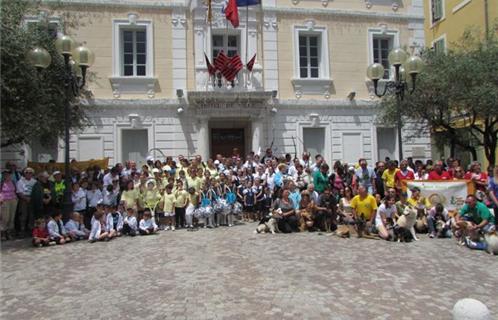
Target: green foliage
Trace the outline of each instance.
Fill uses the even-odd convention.
[[[498,40],[492,35],[486,40],[474,31],[469,30],[464,35],[459,43],[446,53],[437,53],[432,50],[427,50],[421,54],[426,64],[424,71],[416,78],[416,89],[411,95],[407,94],[401,104],[401,114],[404,122],[416,122],[417,135],[428,132],[432,132],[437,144],[458,146],[472,153],[476,157],[476,147],[483,146],[487,158],[492,165],[496,162],[495,155],[498,139]],[[380,121],[384,123],[396,124],[397,109],[395,100],[391,95],[382,99]]]
[[[12,0],[1,6],[1,92],[2,147],[17,143],[28,143],[32,141],[39,141],[43,144],[48,144],[63,136],[64,128],[64,108],[67,96],[71,105],[71,129],[79,129],[87,123],[84,110],[79,103],[79,98],[66,95],[63,78],[65,65],[62,56],[56,51],[54,41],[54,33],[49,28],[48,19],[41,19],[39,23],[26,25],[23,20],[27,16],[40,16],[40,8],[38,3],[32,1]],[[40,46],[48,50],[52,58],[52,62],[48,68],[39,72],[27,62],[26,55],[34,46]],[[58,13],[66,30],[74,25],[67,13]],[[48,10],[57,10],[56,5],[49,8],[44,7],[45,17],[49,17],[52,13]]]

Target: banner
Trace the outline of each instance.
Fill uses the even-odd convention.
[[[441,203],[449,210],[459,210],[464,205],[467,195],[474,194],[475,191],[473,182],[469,180],[439,181],[415,180],[402,180],[403,190],[407,192],[408,198],[411,198],[411,188],[418,187],[421,191],[421,196],[427,198],[434,207],[437,203]]]
[[[105,158],[103,159],[92,160],[84,161],[74,161],[70,163],[71,168],[74,168],[80,171],[85,171],[89,167],[95,166],[95,165],[99,166],[102,170],[107,169],[109,164],[109,158]],[[28,162],[28,167],[33,168],[36,174],[45,171],[51,173],[55,171],[60,171],[64,174],[64,163],[48,163],[32,162]]]

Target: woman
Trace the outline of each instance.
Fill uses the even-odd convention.
[[[213,179],[218,179],[218,171],[214,164],[213,160],[211,159],[210,158],[207,162],[206,174],[208,171],[210,175]]]
[[[334,173],[332,173],[329,177],[329,183],[332,187],[333,194],[338,194],[341,189],[344,188],[344,182],[342,177],[344,176],[344,172],[343,167],[340,161],[336,161],[333,167]]]
[[[314,227],[316,206],[314,202],[311,198],[309,192],[303,191],[301,194],[301,200],[299,204],[299,228],[301,232],[308,230],[313,230]]]
[[[280,219],[278,219],[278,225],[281,232],[286,233],[290,233],[293,231],[298,231],[298,219],[296,215],[292,201],[289,197],[289,190],[283,190],[281,198],[277,198],[272,209],[281,211],[280,215]]]
[[[353,193],[351,188],[347,185],[343,190],[344,196],[339,201],[339,208],[338,212],[341,218],[344,223],[349,224],[353,222],[354,221],[351,203],[353,197]]]
[[[389,225],[389,221],[393,219],[397,212],[395,204],[395,198],[389,195],[385,197],[385,198],[383,203],[378,207],[377,212],[375,219],[375,225],[378,231],[378,236],[385,240],[390,240],[390,235],[387,229],[388,223]]]
[[[1,219],[0,223],[1,239],[2,241],[10,239],[12,234],[14,230],[14,221],[18,200],[16,193],[16,188],[15,184],[12,179],[12,175],[11,171],[2,171],[2,175],[0,187],[0,197],[1,213],[0,211]]]
[[[479,162],[476,161],[471,164],[470,169],[465,175],[465,179],[471,179],[474,183],[476,190],[483,191],[483,192],[486,190],[488,181],[488,177],[486,172],[482,172],[481,170],[481,166]]]

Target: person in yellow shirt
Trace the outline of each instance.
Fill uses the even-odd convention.
[[[388,168],[384,171],[382,175],[382,179],[384,183],[384,190],[388,190],[390,188],[395,188],[395,178],[396,172],[400,169],[396,168],[395,162],[391,160],[392,161],[388,161],[387,166]]]
[[[364,186],[360,185],[358,188],[358,194],[351,200],[351,204],[353,216],[356,219],[363,215],[364,218],[367,222],[367,226],[372,225],[375,218],[377,207],[377,203],[375,197],[369,194]]]
[[[160,204],[162,200],[162,196],[158,189],[157,190],[156,181],[152,179],[149,179],[146,184],[146,188],[141,193],[143,203],[145,208],[150,210],[152,215],[152,219],[157,223],[159,222],[159,212],[162,211],[162,207]]]
[[[183,183],[181,180],[177,180],[177,187],[175,193],[175,214],[176,228],[180,228],[185,226],[185,214],[186,208],[189,202],[189,195],[187,191],[183,189]]]
[[[173,186],[172,184],[168,184],[165,189],[165,192],[163,196],[163,201],[164,205],[163,208],[165,219],[165,230],[170,230],[175,231],[174,219],[175,215],[175,203],[176,197],[174,193],[172,192]]]

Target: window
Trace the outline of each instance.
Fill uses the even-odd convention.
[[[432,23],[434,24],[436,22],[442,19],[443,17],[443,0],[430,0],[432,2],[431,3]]]
[[[122,30],[122,45],[123,43],[122,52],[123,63],[122,76],[144,76],[148,73],[146,72],[147,54],[147,42],[146,31],[144,30]]]
[[[393,42],[391,37],[375,36],[373,38],[373,62],[382,64],[384,68],[384,75],[383,79],[390,79],[390,65],[388,60],[388,56],[393,47]]]
[[[446,52],[445,38],[444,36],[434,41],[432,46],[435,52],[441,54]]]
[[[212,35],[212,54],[213,60],[218,54],[222,49],[228,57],[232,57],[239,52],[239,35]]]
[[[320,35],[309,35],[299,34],[299,71],[300,78],[319,78],[319,63],[320,41]]]
[[[46,18],[42,21],[40,17],[26,17],[24,20],[24,25],[28,31],[36,31],[34,30],[40,31],[47,30],[53,39],[57,38],[58,34],[62,32],[62,29],[59,18],[55,17]]]

